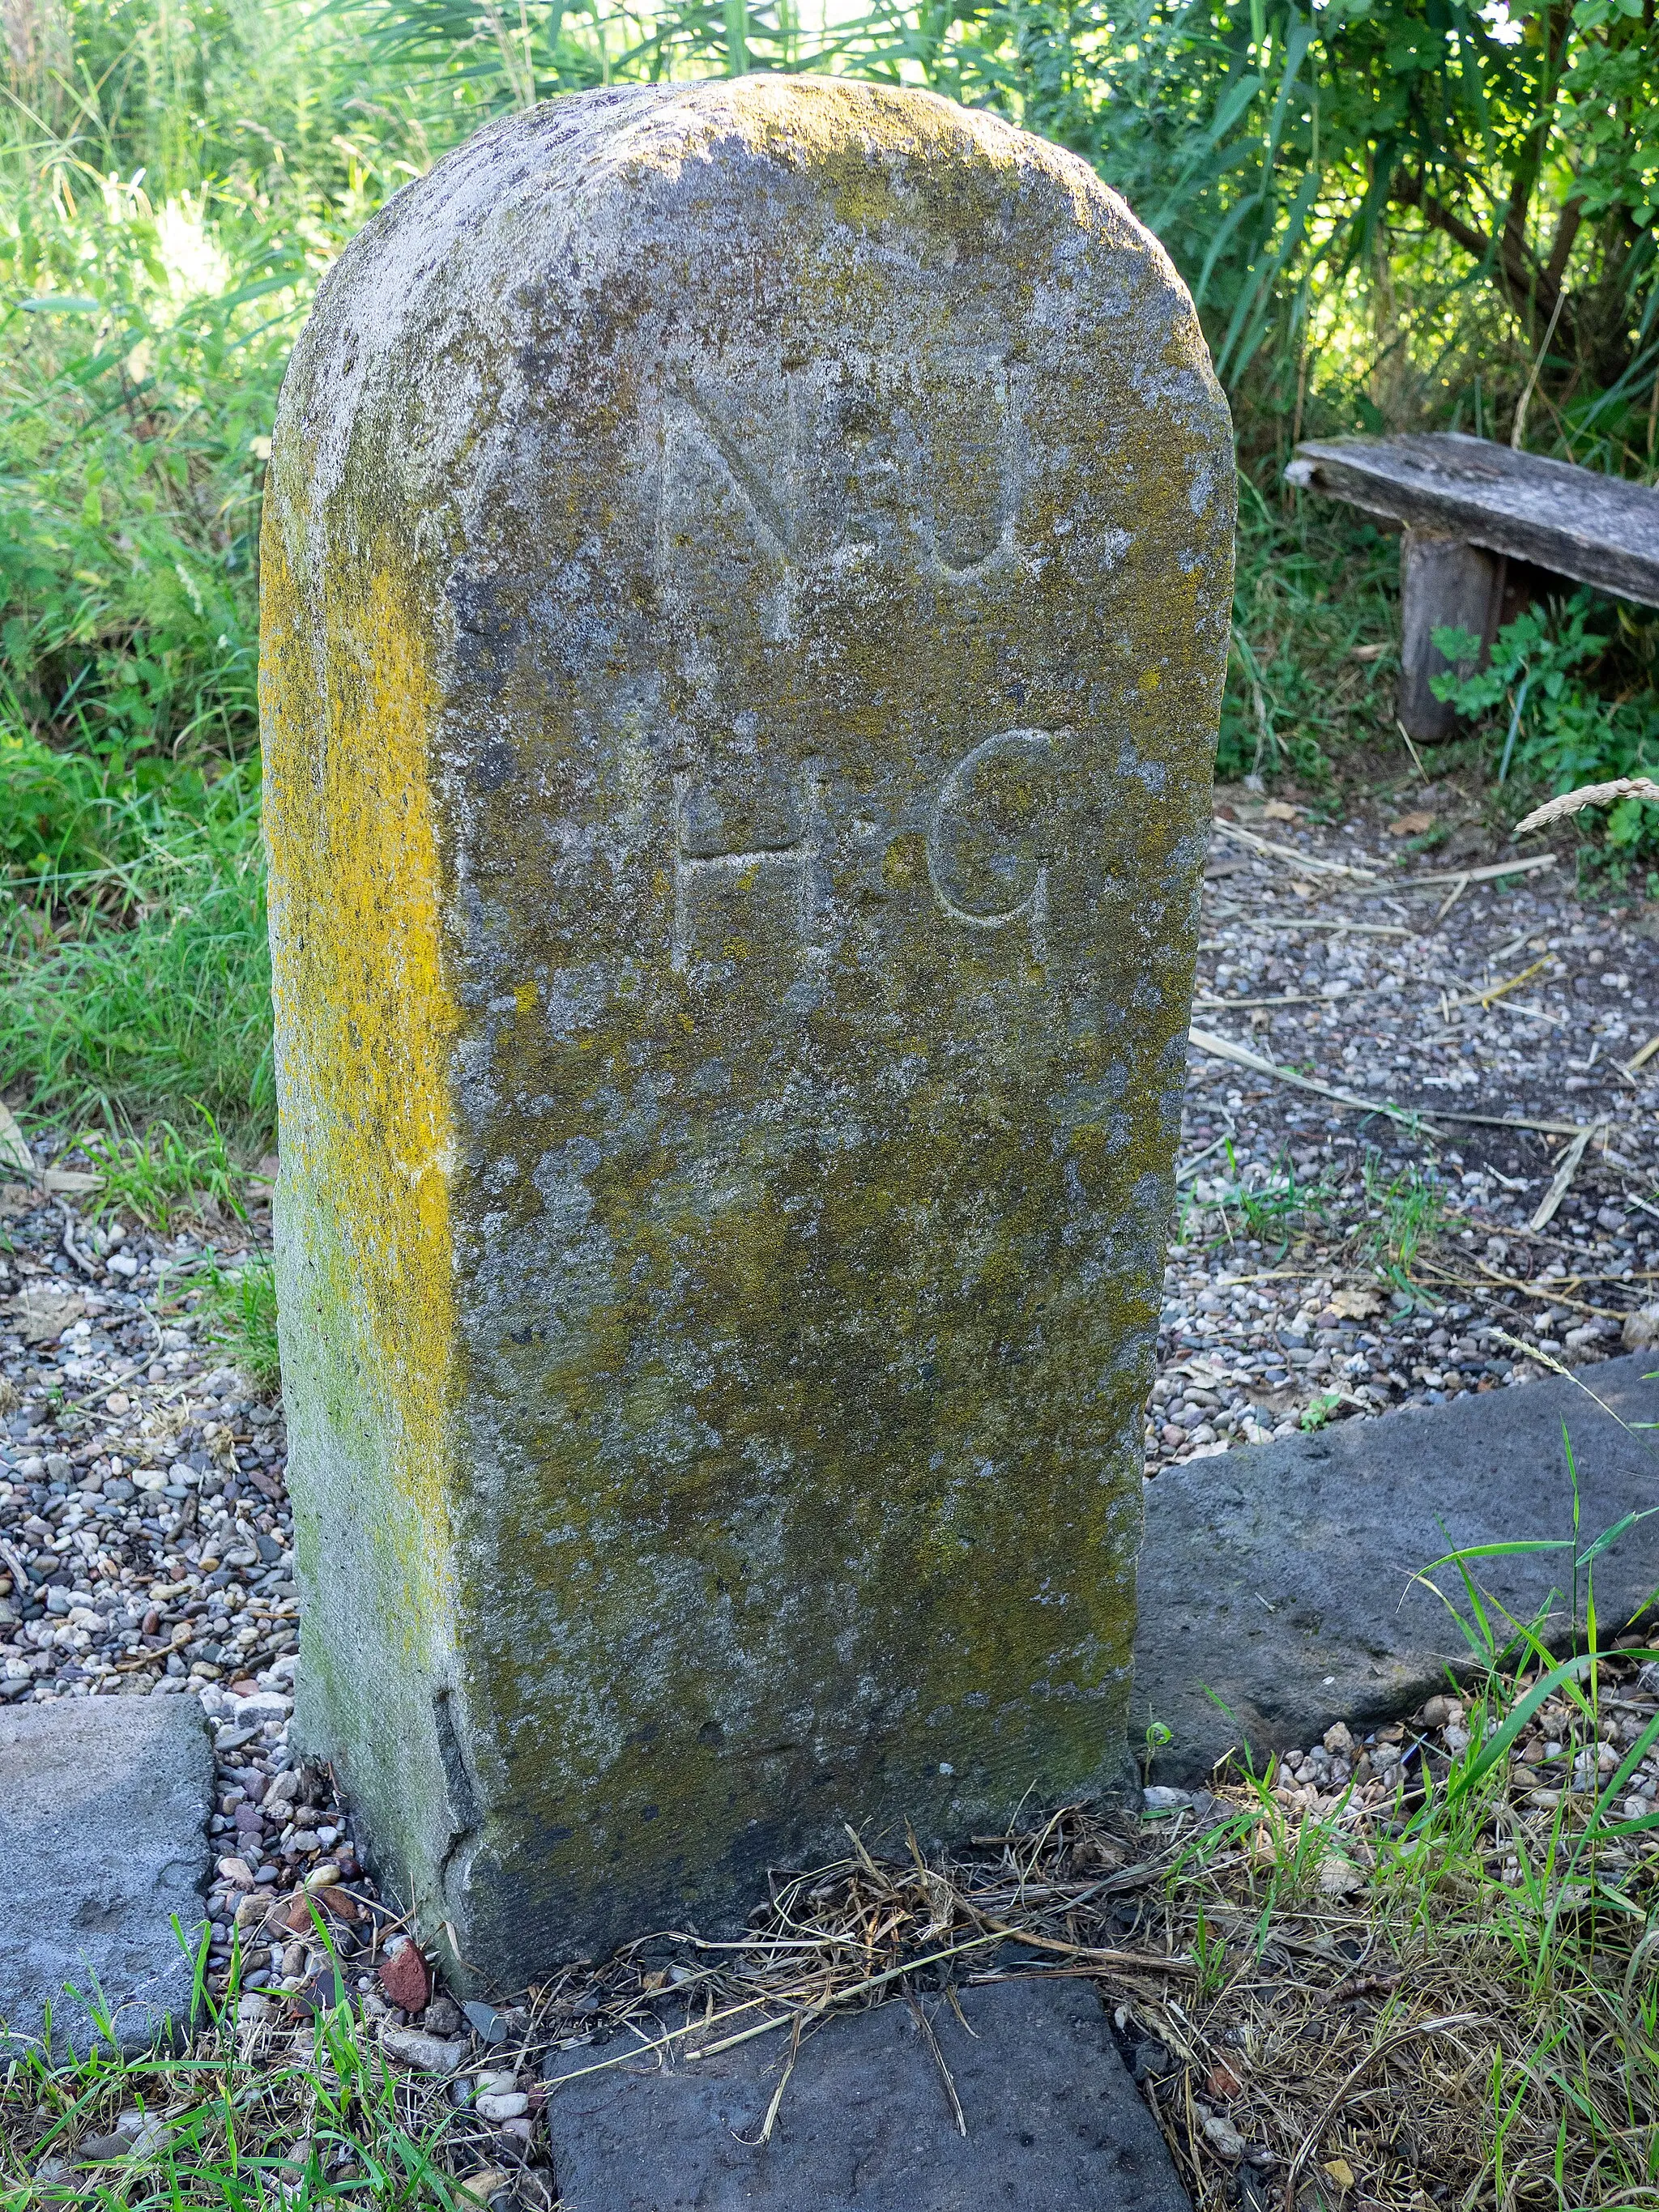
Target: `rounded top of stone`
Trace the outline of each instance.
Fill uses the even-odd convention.
[[[563,96],[489,125],[435,167],[434,179],[460,167],[570,149],[580,152],[594,176],[608,172],[636,182],[652,169],[672,175],[690,161],[758,156],[796,170],[839,167],[851,153],[868,162],[959,161],[1007,171],[1034,170],[1063,183],[1080,204],[1109,205],[1126,215],[1121,203],[1083,159],[992,113],[968,108],[930,91],[835,77],[760,74],[670,85],[629,85]],[[388,204],[420,194],[427,179],[419,179]],[[528,181],[533,169],[502,182]]]
[[[763,75],[667,86],[627,86],[565,96],[488,125],[392,199],[348,246],[319,297],[324,313],[337,287],[354,291],[372,268],[405,307],[456,247],[471,269],[494,268],[509,287],[566,255],[589,272],[622,250],[652,254],[665,242],[653,219],[668,213],[679,227],[730,226],[736,204],[752,195],[774,222],[782,179],[810,180],[817,209],[849,240],[884,240],[948,266],[979,252],[1018,253],[1009,231],[1010,200],[1044,202],[1050,220],[1145,258],[1186,305],[1184,288],[1159,243],[1082,159],[999,118],[923,90],[825,77]],[[698,185],[719,176],[719,192],[698,198]]]
[[[766,75],[669,86],[627,86],[566,96],[489,125],[390,201],[348,246],[321,289],[283,397],[277,445],[301,424],[309,499],[326,499],[340,482],[354,423],[386,424],[388,490],[459,464],[480,484],[498,460],[517,466],[500,428],[526,405],[560,409],[562,392],[612,390],[622,409],[646,360],[723,359],[757,344],[771,348],[782,374],[802,349],[854,364],[892,348],[900,325],[950,332],[951,343],[1014,362],[1115,357],[1152,408],[1192,424],[1201,443],[1226,442],[1225,412],[1189,297],[1162,246],[1083,160],[996,117],[922,90],[831,78]]]
[[[876,161],[884,157],[978,159],[1006,168],[1029,164],[1082,185],[1091,197],[1102,189],[1094,172],[1079,158],[987,111],[969,109],[930,91],[828,76],[759,74],[675,85],[636,87],[543,104],[539,115],[582,110],[583,118],[605,117],[629,161],[666,167],[697,155],[757,153],[799,168],[839,161],[851,147]],[[514,118],[498,129],[513,136]]]

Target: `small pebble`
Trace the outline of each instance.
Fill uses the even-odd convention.
[[[507,2169],[489,2166],[463,2179],[459,2185],[459,2193],[463,2200],[471,2199],[475,2205],[488,2207],[497,2196],[513,2189],[514,2176]]]
[[[516,2120],[528,2112],[528,2098],[523,2092],[490,2093],[479,2095],[476,2100],[476,2108],[482,2118],[493,2123]]]
[[[382,1992],[389,2002],[410,2014],[426,2009],[432,1992],[430,1972],[418,1946],[407,1936],[394,1936],[388,1944],[378,1972]]]
[[[1204,2136],[1218,2155],[1231,2162],[1243,2159],[1247,2148],[1246,2141],[1230,2120],[1218,2113],[1206,2116],[1202,2124]]]
[[[462,2008],[467,2020],[475,2032],[486,2045],[493,2045],[506,2042],[510,2033],[510,2026],[506,2018],[491,2006],[478,2001],[464,2002]]]
[[[465,2054],[465,2042],[447,2040],[416,2029],[389,2027],[381,2031],[382,2047],[410,2065],[428,2072],[452,2074],[459,2068]]]

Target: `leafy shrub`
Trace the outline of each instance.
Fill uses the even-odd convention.
[[[1659,48],[1640,0],[1581,0],[1549,9],[1456,0],[876,0],[813,16],[788,0],[625,0],[580,11],[558,0],[331,0],[380,62],[422,86],[434,124],[602,81],[816,69],[915,84],[1006,115],[1090,160],[1159,237],[1190,286],[1251,455],[1283,460],[1284,435],[1320,413],[1367,429],[1441,420],[1473,396],[1476,428],[1510,428],[1537,365],[1539,406],[1578,453],[1619,470],[1651,465],[1653,233],[1659,210]]]
[[[1588,783],[1651,773],[1659,763],[1659,695],[1653,684],[1651,625],[1584,587],[1564,601],[1528,607],[1498,633],[1487,666],[1460,678],[1455,671],[1431,679],[1434,693],[1481,726],[1493,751],[1499,783],[1513,775],[1522,788],[1562,793]],[[1601,834],[1613,860],[1620,864],[1659,853],[1659,808],[1636,799],[1624,799],[1602,817]],[[1478,661],[1480,641],[1468,631],[1446,627],[1433,631],[1434,644],[1449,661]]]

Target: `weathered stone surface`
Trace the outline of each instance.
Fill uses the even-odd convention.
[[[1162,1264],[1230,581],[1232,484],[1229,427],[1188,301],[1158,246],[1076,159],[928,94],[772,78],[584,95],[489,129],[394,201],[349,249],[326,284],[284,386],[266,505],[263,684],[283,1136],[277,1253],[306,1656],[301,1733],[336,1759],[421,1929],[509,1988],[558,1954],[753,1896],[764,1863],[908,1816],[925,1838],[996,1816],[1021,1795],[1109,1784],[1122,1759],[1145,1395]]]
[[[1648,1433],[1622,1428],[1571,1381],[1552,1379],[1169,1468],[1148,1486],[1135,1665],[1136,1731],[1154,1717],[1175,1732],[1153,1768],[1160,1782],[1199,1780],[1228,1747],[1247,1741],[1256,1754],[1315,1744],[1335,1719],[1371,1725],[1411,1710],[1470,1665],[1470,1652],[1444,1606],[1412,1576],[1459,1546],[1571,1535],[1573,1484],[1562,1432],[1565,1423],[1578,1476],[1583,1544],[1659,1497],[1659,1455]],[[1659,1588],[1659,1522],[1644,1522],[1594,1564],[1601,1634],[1610,1640]],[[1554,1589],[1571,1591],[1569,1553],[1513,1554],[1478,1563],[1479,1579],[1514,1613],[1531,1620]],[[1650,1353],[1587,1368],[1583,1382],[1628,1425],[1659,1420],[1659,1389]],[[1571,1602],[1557,1603],[1553,1638],[1559,1644],[1571,1625]],[[1455,1572],[1436,1577],[1449,1596],[1460,1594]]]
[[[957,1992],[971,2036],[940,1997],[924,2001],[936,2056],[908,2004],[896,2002],[826,2024],[803,2041],[768,2142],[759,2141],[787,2054],[787,2033],[703,2060],[648,2068],[638,2062],[554,2087],[545,2110],[562,2212],[1188,2212],[1188,2203],[1159,2131],[1125,2069],[1099,1997],[1089,1984],[1056,1979],[985,1985]],[[556,2072],[567,2075],[608,2053],[591,2050],[560,2054]],[[942,2076],[944,2060],[967,2130],[959,2128]]]
[[[199,1702],[184,1698],[66,1699],[0,1712],[0,2051],[41,2037],[49,2005],[53,2044],[84,2051],[99,2036],[86,2007],[64,1993],[67,1987],[102,1999],[122,2049],[139,2049],[188,2018],[193,1972],[172,1923],[175,1916],[193,1949],[204,1917],[201,1897],[210,1864],[207,1826],[212,1809],[212,1753]]]

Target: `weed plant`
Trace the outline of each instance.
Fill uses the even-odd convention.
[[[125,1208],[154,1230],[167,1235],[179,1218],[212,1208],[245,1220],[245,1175],[228,1153],[222,1133],[210,1111],[198,1107],[193,1128],[157,1116],[138,1137],[94,1130],[83,1132],[75,1141],[100,1177],[100,1186],[86,1205],[94,1218]]]
[[[1353,1220],[1344,1239],[1349,1260],[1400,1291],[1419,1297],[1418,1267],[1429,1257],[1449,1217],[1445,1194],[1437,1176],[1416,1164],[1389,1164],[1374,1147],[1368,1149],[1358,1164],[1357,1181],[1340,1182],[1328,1171],[1310,1178],[1300,1175],[1286,1152],[1266,1165],[1239,1165],[1231,1139],[1222,1146],[1230,1174],[1210,1183],[1207,1196],[1185,1198],[1179,1232],[1181,1241],[1205,1233],[1206,1216],[1214,1216],[1215,1234],[1231,1243],[1241,1237],[1259,1240],[1271,1264],[1276,1265],[1298,1240]],[[1363,1210],[1354,1221],[1355,1200]]]
[[[1378,1273],[1403,1291],[1413,1291],[1415,1264],[1437,1238],[1449,1216],[1444,1194],[1437,1179],[1414,1163],[1388,1172],[1374,1150],[1364,1156],[1361,1171],[1368,1218],[1355,1238],[1358,1250],[1372,1263]]]
[[[234,1268],[210,1264],[203,1279],[203,1293],[195,1309],[204,1321],[207,1341],[224,1350],[228,1362],[242,1371],[260,1392],[274,1393],[281,1382],[275,1275],[270,1256],[253,1250]]]
[[[1334,1389],[1318,1393],[1310,1400],[1299,1417],[1298,1425],[1304,1433],[1315,1433],[1324,1427],[1337,1413],[1346,1401],[1346,1393]]]
[[[1448,659],[1470,669],[1434,678],[1431,688],[1473,723],[1500,785],[1513,784],[1511,804],[1517,815],[1542,798],[1594,781],[1653,774],[1659,766],[1659,624],[1646,611],[1620,605],[1582,588],[1570,596],[1527,608],[1497,634],[1486,668],[1477,668],[1481,641],[1460,629],[1437,629],[1434,641]],[[1626,797],[1609,808],[1587,846],[1621,889],[1634,872],[1652,896],[1659,890],[1659,806]]]
[[[1255,1238],[1272,1251],[1272,1264],[1277,1264],[1297,1238],[1327,1223],[1338,1193],[1329,1177],[1302,1178],[1286,1152],[1271,1165],[1255,1172],[1240,1169],[1230,1139],[1224,1147],[1231,1176],[1217,1198],[1226,1234]]]

